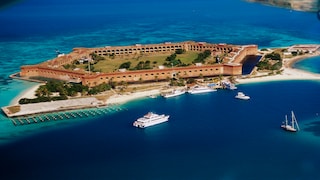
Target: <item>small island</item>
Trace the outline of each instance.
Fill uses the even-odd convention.
[[[3,112],[9,117],[29,116],[38,114],[75,109],[94,108],[117,103],[122,103],[134,99],[168,92],[179,87],[189,87],[195,84],[215,84],[221,88],[221,80],[227,80],[233,83],[242,83],[292,79],[320,79],[319,75],[296,70],[291,68],[293,62],[320,54],[320,45],[295,45],[290,47],[258,50],[258,45],[243,45],[213,44],[202,42],[186,41],[188,42],[144,45],[138,44],[131,46],[118,46],[114,47],[108,46],[101,48],[76,48],[69,54],[58,53],[56,58],[36,65],[21,66],[21,72],[11,77],[25,80],[42,82],[40,84],[23,93],[13,101],[11,105],[2,108]],[[253,59],[257,59],[248,74],[243,74],[244,65]]]
[[[315,12],[319,11],[319,1],[317,0],[310,0],[306,1],[296,0],[246,0],[249,2],[255,2],[269,5],[276,6],[284,8],[297,10],[300,11]]]

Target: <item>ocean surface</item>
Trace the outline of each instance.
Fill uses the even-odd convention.
[[[320,103],[319,99],[320,81],[305,81],[299,80],[238,85],[238,89],[251,97],[248,102],[235,99],[237,91],[219,90],[210,94],[186,95],[170,99],[158,98],[143,98],[108,109],[107,113],[94,116],[59,120],[15,127],[12,122],[0,113],[0,177],[5,180],[22,179],[42,180],[47,179],[212,179],[226,180],[271,179],[285,179],[308,180],[320,179],[319,169],[320,165]],[[74,47],[92,47],[170,42],[177,42],[190,40],[214,43],[245,44],[257,44],[262,48],[289,46],[295,44],[320,44],[320,23],[315,14],[293,11],[236,0],[192,0],[188,1],[178,0],[56,0],[24,0],[0,9],[0,106],[6,106],[19,94],[34,85],[33,83],[9,79],[9,75],[18,71],[21,65],[34,64],[54,58],[57,49],[64,53],[70,53]],[[149,111],[170,114],[169,122],[145,129],[132,128],[132,122]],[[295,113],[302,131],[294,134],[283,131],[279,128],[285,117],[292,109]],[[320,73],[320,57],[315,57],[296,63],[294,67],[316,73]]]

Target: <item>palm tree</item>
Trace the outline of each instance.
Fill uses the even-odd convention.
[[[36,91],[36,95],[37,97],[41,97],[44,96],[49,97],[51,93],[47,88],[45,85],[41,85]]]

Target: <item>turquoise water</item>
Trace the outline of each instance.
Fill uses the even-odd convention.
[[[319,60],[320,62],[320,57],[311,57],[313,58],[309,58],[302,61],[300,61],[296,63],[295,63],[293,67],[296,68],[318,74],[320,73],[320,67]]]
[[[318,153],[320,149],[319,138],[319,95],[320,85],[318,81],[286,81],[243,85],[238,88],[253,98],[247,102],[234,99],[236,91],[218,91],[211,94],[195,95],[187,95],[171,99],[141,99],[122,105],[125,110],[91,118],[81,118],[15,127],[4,115],[0,114],[0,140],[1,178],[8,179],[319,179],[320,157]],[[60,0],[52,1],[26,0],[0,11],[0,100],[0,106],[7,106],[16,95],[35,84],[9,79],[9,75],[18,71],[21,65],[38,63],[55,57],[55,49],[68,54],[75,47],[96,47],[108,45],[122,45],[186,41],[187,40],[204,41],[212,43],[248,44],[258,44],[260,48],[286,46],[303,43],[320,44],[320,23],[314,14],[292,11],[233,0],[217,1],[208,0],[192,1],[157,1],[153,0],[111,1],[94,0],[90,1]],[[148,111],[171,114],[169,122],[143,130],[132,127],[132,122]],[[293,109],[301,126],[302,131],[296,134],[286,133],[279,128],[285,114],[289,114]],[[298,62],[296,67],[303,69],[309,66],[313,68],[306,70],[318,73],[320,63],[316,60]]]

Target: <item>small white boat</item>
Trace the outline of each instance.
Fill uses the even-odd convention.
[[[138,118],[135,122],[134,120],[133,126],[141,128],[144,128],[158,124],[168,121],[168,120],[170,116],[168,115],[163,115],[165,114],[160,115],[152,112],[148,112],[148,113],[143,116],[144,117]]]
[[[156,98],[158,96],[154,95],[149,95],[150,98]]]
[[[282,128],[287,131],[292,132],[298,132],[296,131],[300,130],[298,123],[292,110],[291,113],[291,124],[288,123],[287,114],[285,117],[285,122],[283,122],[283,124],[281,125],[281,129]]]
[[[184,90],[174,90],[170,92],[163,95],[163,97],[167,98],[179,96],[180,95],[185,94],[186,91]]]
[[[234,84],[228,81],[223,81],[222,84],[223,87],[227,89],[234,90],[238,89],[237,88]]]
[[[188,89],[188,93],[193,94],[197,94],[211,92],[217,91],[218,90],[209,87],[203,86],[195,86],[189,90]]]
[[[250,98],[250,97],[246,95],[242,92],[238,92],[236,96],[235,97],[235,98],[245,100],[249,100]]]

